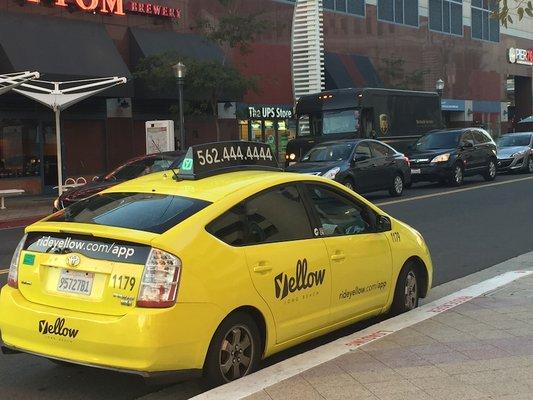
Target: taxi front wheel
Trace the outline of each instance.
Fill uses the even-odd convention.
[[[399,275],[395,290],[393,302],[391,309],[392,315],[397,315],[411,310],[418,307],[419,299],[419,288],[420,284],[415,266],[411,264],[407,264],[402,270]]]
[[[220,325],[216,331],[211,342],[206,359],[204,369],[204,375],[207,381],[210,386],[217,386],[240,378],[254,371],[257,367],[260,360],[261,350],[261,342],[259,330],[253,318],[243,312],[237,312],[227,317]]]

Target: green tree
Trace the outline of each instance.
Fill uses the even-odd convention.
[[[491,18],[495,18],[499,19],[501,25],[507,27],[509,23],[514,23],[513,17],[510,15],[515,12],[516,13],[520,22],[526,15],[533,18],[533,5],[532,1],[528,0],[497,0],[496,4],[497,4],[496,10],[492,12]]]
[[[224,7],[225,12],[216,21],[198,20],[196,29],[202,33],[208,41],[216,44],[223,49],[223,59],[206,61],[190,59],[184,59],[177,54],[166,53],[142,59],[135,71],[134,76],[143,87],[150,91],[161,93],[177,93],[177,83],[171,67],[179,61],[184,62],[187,67],[187,77],[185,83],[185,97],[189,114],[207,111],[214,117],[218,141],[221,137],[218,116],[218,104],[220,100],[234,100],[242,98],[246,92],[251,91],[258,92],[257,77],[245,77],[238,69],[229,63],[228,58],[235,49],[242,55],[252,53],[252,45],[266,28],[267,24],[262,19],[263,11],[245,14],[241,11],[245,3],[239,0],[219,0],[220,5]],[[176,106],[172,105],[171,110],[177,110]]]
[[[418,69],[410,73],[405,72],[405,60],[397,57],[391,56],[392,57],[381,59],[382,65],[380,69],[380,73],[383,78],[386,87],[394,89],[421,90],[424,88],[424,76],[428,74],[428,70]]]
[[[247,77],[240,73],[235,67],[224,65],[219,61],[203,61],[191,59],[183,59],[178,54],[168,53],[144,58],[139,64],[134,74],[135,79],[138,79],[145,88],[152,93],[163,94],[173,98],[177,92],[177,81],[173,74],[172,66],[181,60],[187,67],[187,73],[184,96],[187,100],[187,114],[211,114],[215,119],[217,141],[221,139],[218,117],[218,104],[220,100],[239,99],[248,91],[258,92],[257,78],[253,77]],[[178,111],[174,104],[170,111]]]

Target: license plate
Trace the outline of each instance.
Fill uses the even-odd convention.
[[[419,174],[421,173],[421,169],[411,169],[411,174]]]
[[[93,283],[94,277],[94,273],[77,271],[62,269],[60,275],[57,287],[57,291],[62,292],[73,293],[85,295],[90,295]]]

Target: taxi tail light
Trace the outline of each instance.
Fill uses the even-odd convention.
[[[152,248],[145,265],[136,306],[147,308],[163,308],[170,307],[175,304],[181,269],[181,260],[177,257],[171,254],[158,249]]]
[[[15,250],[10,264],[7,283],[10,287],[14,288],[18,288],[18,267],[20,255],[26,240],[27,236],[25,234],[18,244]]]

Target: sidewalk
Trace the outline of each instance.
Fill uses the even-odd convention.
[[[10,197],[5,199],[6,209],[4,210],[0,210],[0,229],[27,225],[51,213],[55,197],[51,196],[19,196],[17,197]]]
[[[413,400],[430,399],[434,400],[447,399],[500,399],[504,400],[533,399],[533,286],[533,275],[529,275],[426,320],[358,348],[351,352],[267,388],[246,398],[247,400],[310,399],[362,399],[385,400],[408,399]]]

